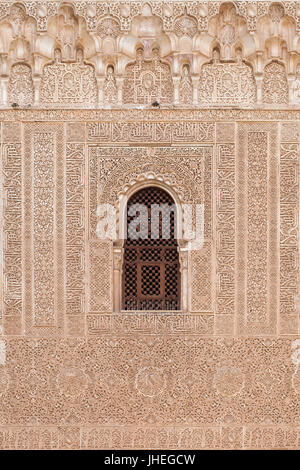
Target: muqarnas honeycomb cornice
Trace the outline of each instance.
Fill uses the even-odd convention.
[[[91,108],[128,107],[145,108],[154,105],[162,107],[298,107],[300,99],[300,3],[291,1],[279,2],[257,1],[225,2],[133,1],[91,2],[26,1],[22,2],[0,2],[0,76],[1,82],[0,107],[87,107]]]

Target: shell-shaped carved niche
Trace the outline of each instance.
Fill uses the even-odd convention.
[[[121,29],[119,21],[111,16],[107,16],[100,19],[97,25],[96,32],[97,36],[100,40],[100,50],[105,54],[111,54],[116,53],[118,48],[117,43],[119,38],[121,34]]]
[[[175,50],[179,50],[182,53],[190,53],[193,49],[193,39],[198,32],[198,26],[196,18],[195,18],[185,12],[186,13],[175,20],[173,29],[175,37]]]
[[[191,38],[193,37],[197,34],[198,30],[197,20],[193,17],[189,15],[185,14],[180,17],[175,21],[174,26],[174,33],[175,33],[177,37],[182,38],[180,37],[186,36]]]
[[[281,3],[277,2],[273,2],[269,7],[269,16],[272,22],[275,23],[279,23],[284,16],[285,14],[284,6]]]
[[[112,38],[117,38],[120,34],[121,28],[120,30],[120,25],[118,20],[110,16],[109,16],[102,18],[98,23],[96,30],[97,33],[101,39],[109,37]]]

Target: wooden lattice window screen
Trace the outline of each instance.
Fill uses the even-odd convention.
[[[129,200],[127,206],[127,237],[124,243],[123,290],[122,310],[180,310],[180,278],[178,246],[176,236],[176,212],[171,210],[168,218],[170,222],[168,231],[166,229],[167,225],[164,223],[162,213],[159,217],[159,231],[158,238],[154,239],[151,236],[151,205],[156,204],[164,204],[175,207],[172,197],[164,190],[154,187],[146,187],[135,193]],[[129,224],[136,217],[128,215],[129,208],[135,204],[142,204],[147,207],[148,217],[148,238],[132,238]]]

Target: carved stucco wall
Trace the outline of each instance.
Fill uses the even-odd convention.
[[[22,3],[0,2],[1,110],[1,272],[2,276],[0,329],[0,448],[299,448],[300,437],[299,212],[299,157],[300,109],[298,105],[300,4],[295,2],[238,2],[238,7],[222,2],[77,2],[69,3],[28,1]],[[119,197],[138,181],[150,178],[170,186],[180,202],[204,204],[204,243],[201,249],[187,252],[188,286],[187,313],[113,313],[114,273],[122,266],[113,256],[113,242],[96,239],[97,205],[101,202],[115,204],[118,211]],[[160,109],[150,106],[157,99]]]
[[[209,105],[241,105],[251,107],[298,105],[300,97],[300,2],[239,1],[234,3],[207,1],[200,2],[158,1],[149,2],[133,1],[124,2],[84,1],[72,2],[46,1],[4,2],[0,3],[0,78],[1,82],[0,105],[58,107],[103,107],[148,105],[155,101],[167,106]]]

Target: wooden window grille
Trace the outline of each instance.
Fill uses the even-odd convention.
[[[123,291],[122,310],[180,310],[180,278],[178,246],[176,236],[176,214],[174,210],[175,204],[171,196],[164,190],[154,187],[146,187],[135,193],[129,200],[127,206],[127,237],[124,244]],[[130,232],[130,222],[137,216],[129,216],[128,211],[133,204],[142,204],[147,208],[148,218],[148,238],[134,238]],[[168,220],[162,220],[167,215],[159,214],[159,229],[157,238],[151,237],[151,208],[153,204],[163,204],[169,206]],[[133,232],[140,231],[139,225]]]

